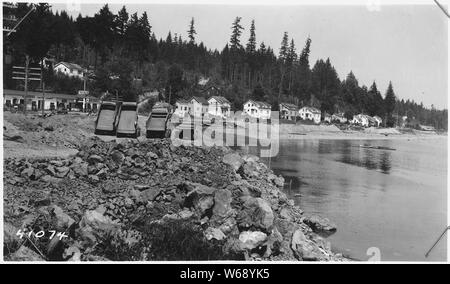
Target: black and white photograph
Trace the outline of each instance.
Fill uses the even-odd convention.
[[[369,0],[365,1],[181,1],[78,1],[2,2],[3,107],[0,121],[2,125],[2,263],[138,263],[178,265],[190,268],[174,270],[173,279],[202,279],[208,281],[239,278],[266,279],[275,277],[272,264],[330,263],[341,264],[372,263],[448,263],[448,192],[449,8],[446,0],[400,1]],[[251,264],[262,268],[236,268],[202,271],[195,268],[197,264]]]

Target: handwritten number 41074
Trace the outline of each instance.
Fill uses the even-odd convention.
[[[36,233],[33,231],[26,232],[19,229],[16,234],[17,237],[18,235],[19,239],[21,239],[25,236],[29,237],[27,238],[31,238],[31,236],[33,236],[37,238],[41,238],[45,236],[46,234],[46,232],[42,230]],[[54,238],[55,236],[59,238],[59,240],[61,240],[66,237],[68,237],[65,232],[58,232],[55,230],[48,230],[49,235],[50,234],[49,238],[50,240]]]

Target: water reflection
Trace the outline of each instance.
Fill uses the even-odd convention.
[[[437,236],[447,224],[446,195],[447,151],[446,140],[429,142],[425,141],[365,140],[307,140],[285,141],[280,144],[279,155],[270,159],[263,159],[276,173],[285,176],[285,192],[306,212],[322,215],[333,220],[338,225],[338,232],[329,239],[336,249],[358,259],[367,259],[366,251],[370,247],[379,247],[382,251],[382,260],[446,260],[446,241],[441,242],[430,258],[424,258],[424,253],[435,240]],[[363,145],[388,147],[398,149],[395,151],[359,147]],[[258,155],[258,149],[249,147],[242,151]]]
[[[391,169],[391,150],[374,149],[361,147],[353,145],[348,141],[342,143],[342,147],[339,158],[336,159],[336,161],[360,167],[363,167],[370,170],[379,170],[385,174],[389,174]]]

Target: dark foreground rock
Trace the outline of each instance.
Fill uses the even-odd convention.
[[[67,159],[39,160],[9,159],[5,160],[4,176],[5,260],[105,261],[110,260],[199,260],[216,259],[259,260],[343,260],[342,256],[331,252],[329,243],[318,235],[319,231],[333,232],[337,229],[326,219],[307,215],[282,192],[284,179],[276,175],[254,156],[241,155],[226,148],[173,147],[170,140],[149,140],[142,142],[131,140],[105,142],[94,138],[80,148],[77,155]],[[15,233],[19,229],[23,231],[47,232],[44,237],[31,236],[19,240]],[[62,239],[50,238],[48,230],[54,230],[65,235]]]

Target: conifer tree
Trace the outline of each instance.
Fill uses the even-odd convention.
[[[250,30],[250,35],[246,48],[246,52],[249,53],[254,53],[256,50],[256,41],[255,26],[255,22],[256,21],[252,20]]]
[[[232,25],[232,32],[230,40],[230,49],[233,50],[237,50],[242,48],[242,46],[240,42],[240,37],[244,28],[240,25],[241,17],[236,17],[235,20]]]
[[[195,42],[195,35],[197,34],[195,29],[194,26],[194,18],[192,18],[190,22],[190,24],[188,32],[189,43],[192,44],[196,43]]]

